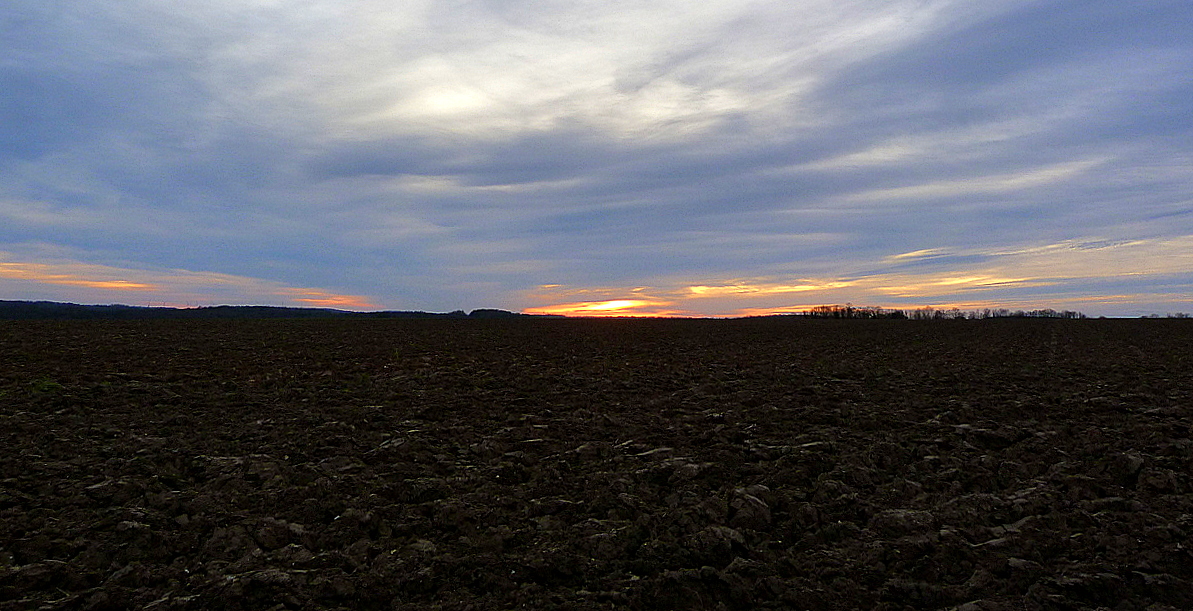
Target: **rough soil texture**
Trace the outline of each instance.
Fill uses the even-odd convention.
[[[1193,323],[1162,320],[829,321],[766,319],[730,321],[604,320],[400,321],[0,322],[0,609],[670,609],[1193,609],[1193,440]]]

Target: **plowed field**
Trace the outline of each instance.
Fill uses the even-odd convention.
[[[1193,323],[1174,320],[836,321],[761,319],[728,321],[667,320],[0,322],[0,609],[670,609],[1193,609]]]

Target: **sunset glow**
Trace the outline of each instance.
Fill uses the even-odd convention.
[[[1149,279],[1153,282],[1167,282],[1183,273],[1183,266],[1193,264],[1193,236],[1160,240],[1138,240],[1127,243],[1096,241],[1074,241],[1005,250],[963,250],[925,249],[883,257],[847,278],[787,279],[779,277],[741,278],[692,284],[680,278],[650,286],[585,288],[559,284],[540,286],[531,298],[555,304],[533,307],[530,312],[588,315],[602,311],[643,311],[646,304],[665,304],[669,315],[727,317],[803,312],[817,305],[850,303],[892,309],[948,309],[1019,308],[1087,309],[1110,308],[1132,301],[1129,295],[1116,290],[1092,291],[1082,288],[1094,281],[1112,289],[1126,278]],[[1148,301],[1171,312],[1190,302],[1193,284],[1183,284],[1183,292],[1147,295]],[[575,303],[567,300],[569,296],[634,294],[638,299]],[[1036,275],[1010,275],[1033,271]]]
[[[338,295],[313,289],[293,289],[286,292],[294,296],[292,301],[317,307],[360,310],[371,309],[377,309],[379,307],[360,296]]]
[[[140,270],[60,260],[50,263],[14,262],[12,253],[0,253],[0,271],[0,278],[20,283],[11,285],[34,294],[60,295],[58,299],[66,301],[78,301],[77,295],[89,296],[81,300],[96,303],[126,303],[132,305],[154,305],[174,307],[194,307],[199,305],[252,304],[296,305],[361,310],[378,308],[365,297],[338,294],[320,289],[286,287],[277,283],[253,278],[214,273],[182,270]],[[77,291],[59,293],[44,293],[46,285],[71,287]],[[16,292],[8,296],[19,298],[22,293]],[[86,293],[79,293],[76,289],[87,289]],[[233,298],[219,299],[221,295]],[[250,299],[237,296],[249,295]]]
[[[531,314],[541,314],[586,317],[637,317],[670,316],[682,315],[681,311],[671,308],[671,303],[667,302],[622,299],[599,302],[583,302],[560,304],[528,308],[525,312]]]

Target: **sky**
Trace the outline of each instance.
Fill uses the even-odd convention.
[[[426,311],[486,308],[580,315],[737,316],[795,311],[824,303],[899,308],[1054,308],[1115,317],[1193,311],[1193,3],[1186,0],[537,0],[188,0],[6,0],[0,7],[0,299],[190,306],[245,304]]]

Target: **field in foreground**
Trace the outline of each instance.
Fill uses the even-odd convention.
[[[1193,323],[1167,320],[828,321],[766,319],[729,321],[608,320],[0,322],[0,591],[0,609],[427,609],[667,609],[1152,609],[1193,608],[1193,440]]]

